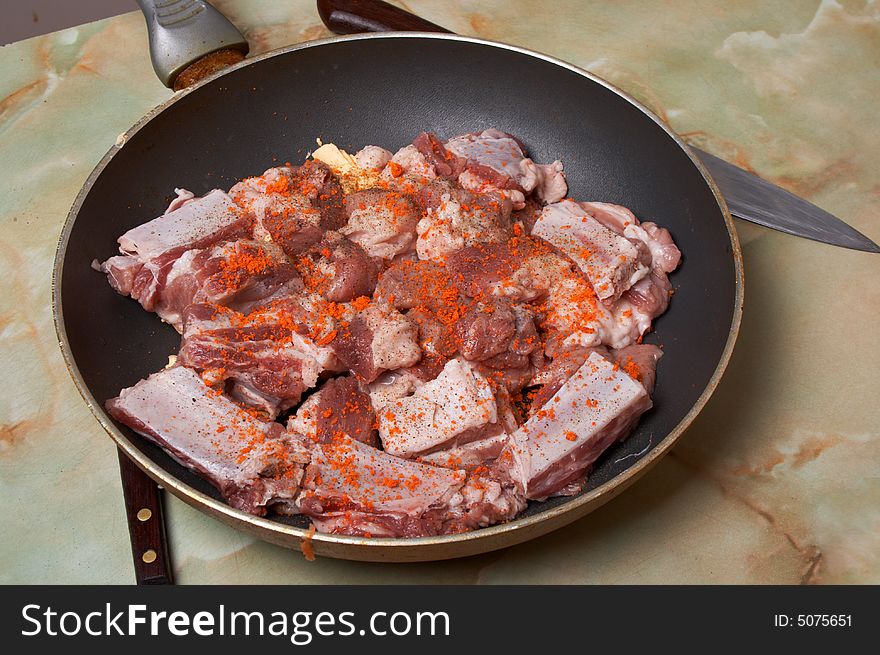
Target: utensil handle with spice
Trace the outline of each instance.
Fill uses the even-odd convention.
[[[175,90],[180,90],[194,84],[203,78],[243,59],[249,49],[247,41],[238,29],[224,16],[208,3],[201,0],[137,0],[147,24],[152,64],[157,75],[162,83]]]
[[[378,0],[318,0],[317,5],[322,21],[333,32],[339,34],[350,34],[366,32],[400,31],[451,32],[444,28],[388,3]]]
[[[136,465],[120,450],[118,454],[136,578],[137,584],[173,584],[171,566],[168,553],[163,512],[162,491],[154,481]]]

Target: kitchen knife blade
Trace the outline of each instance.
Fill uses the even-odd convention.
[[[702,150],[690,146],[703,162],[716,183],[733,216],[787,233],[838,246],[867,252],[880,253],[880,246],[847,224],[821,208],[763,179]]]

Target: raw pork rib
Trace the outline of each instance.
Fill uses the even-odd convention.
[[[238,227],[240,219],[234,205],[227,194],[219,190],[213,190],[201,198],[192,198],[175,210],[168,212],[149,222],[128,231],[119,238],[120,252],[126,255],[136,256],[143,262],[147,262],[175,249],[182,247],[191,248],[202,247],[219,241],[227,230]]]
[[[222,191],[214,190],[202,198],[189,200],[178,208],[127,232],[118,239],[122,255],[111,257],[97,268],[107,274],[111,286],[122,295],[130,295],[149,311],[154,311],[179,330],[181,313],[197,290],[198,285],[178,283],[166,289],[184,271],[190,272],[194,265],[201,266],[211,257],[213,245],[232,239],[241,238],[249,232],[249,221],[240,218],[228,196]]]
[[[496,400],[488,381],[463,360],[454,359],[448,362],[437,378],[420,386],[412,395],[390,403],[378,411],[379,433],[385,451],[395,456],[408,457],[423,454],[452,445],[466,443],[485,436],[487,430],[497,434],[502,429],[498,422]]]
[[[376,189],[354,192],[346,197],[345,206],[348,222],[340,231],[362,247],[370,256],[385,259],[392,259],[396,256],[413,250],[416,236],[416,228],[420,215],[418,206],[410,196],[398,192]]]
[[[374,291],[378,273],[376,264],[360,245],[351,241],[337,232],[327,231],[320,242],[310,248],[301,256],[296,259],[295,264],[310,292],[320,295],[328,301],[338,303],[349,302],[360,296],[370,296]]]
[[[269,169],[262,176],[243,180],[230,189],[230,195],[244,215],[254,222],[254,236],[259,239],[269,238],[279,245],[288,255],[295,257],[319,241],[324,230],[337,230],[345,223],[343,190],[337,178],[325,164],[317,161],[310,161],[299,167],[287,166]]]
[[[416,250],[420,259],[442,261],[445,256],[463,247],[481,243],[492,243],[503,242],[512,236],[511,205],[504,197],[496,193],[477,194],[464,189],[452,187],[448,182],[438,181],[428,185],[420,191],[420,199],[426,213],[416,226],[418,236]]]
[[[417,536],[440,533],[449,503],[465,483],[466,472],[431,466],[401,459],[356,441],[344,439],[336,442],[317,446],[303,482],[304,491],[298,502],[301,512],[311,517],[322,531],[375,536]]]
[[[628,239],[596,220],[578,204],[569,200],[566,200],[546,206],[534,226],[532,234],[542,238],[557,247],[572,259],[588,277],[599,299],[611,304],[623,293],[648,274],[651,261],[649,249],[642,242]]]
[[[671,301],[670,275],[682,258],[669,232],[616,204],[572,200],[561,162],[536,164],[518,138],[494,128],[445,139],[426,131],[395,152],[370,144],[354,155],[323,143],[302,166],[286,163],[202,197],[180,188],[164,214],[119,238],[120,253],[99,266],[115,290],[134,299],[182,334],[178,353],[169,366],[107,401],[108,412],[214,485],[231,506],[253,514],[302,512],[320,531],[368,537],[420,537],[472,530],[515,518],[530,501],[582,492],[592,463],[615,441],[623,439],[650,406],[660,349],[641,340]]]
[[[399,458],[356,441],[344,439],[338,442],[316,446],[303,481],[303,491],[298,500],[300,511],[311,517],[321,531],[372,537],[413,537],[462,532],[512,518],[525,507],[525,501],[515,484],[507,480],[467,473],[462,470],[438,467]]]
[[[183,313],[193,302],[208,302],[246,312],[263,303],[298,291],[303,288],[297,271],[275,244],[243,239],[248,222],[238,218],[230,201],[223,192],[213,192],[204,198],[190,200],[179,208],[127,233],[120,238],[121,248],[134,254],[111,258],[101,266],[118,292],[133,296],[146,310],[155,312],[181,332]]]
[[[418,362],[421,356],[415,324],[395,309],[387,305],[373,303],[359,312],[344,325],[340,324],[331,346],[339,361],[360,379],[366,383],[373,382],[383,371],[409,367]]]
[[[513,435],[514,439],[510,452],[513,470],[512,476],[522,484],[526,497],[532,499],[543,499],[552,495],[582,476],[603,451],[630,431],[642,413],[649,409],[652,403],[644,386],[597,353],[591,352],[585,362],[563,385],[556,394]]]
[[[208,388],[195,372],[183,367],[174,367],[157,373],[121,392],[119,397],[106,401],[107,410],[114,418],[163,448],[179,462],[195,471],[214,485],[231,506],[253,514],[264,514],[269,507],[285,513],[295,512],[294,500],[298,493],[304,465],[309,461],[308,450],[295,438],[285,436],[279,423],[258,421],[222,395]]]

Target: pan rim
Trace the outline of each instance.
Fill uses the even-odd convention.
[[[729,209],[718,188],[705,166],[678,134],[650,109],[622,89],[586,70],[554,57],[530,49],[490,40],[453,34],[426,32],[385,32],[337,36],[294,44],[254,56],[206,78],[192,87],[175,93],[170,98],[153,108],[120,136],[91,172],[78,193],[62,227],[55,255],[52,279],[52,311],[58,343],[67,369],[78,391],[97,421],[118,447],[154,480],[183,500],[235,527],[248,527],[260,537],[272,533],[290,543],[301,542],[307,535],[307,530],[267,518],[249,515],[195,489],[164,470],[138,449],[112,422],[87,387],[70,349],[63,317],[61,276],[70,235],[83,203],[98,178],[113,158],[131,137],[168,107],[227,73],[272,58],[300,50],[365,39],[429,39],[455,41],[502,49],[539,59],[563,68],[604,87],[634,106],[660,127],[690,159],[715,197],[729,237],[735,272],[735,297],[730,329],[718,363],[703,391],[685,416],[649,453],[627,469],[599,486],[556,507],[505,523],[460,534],[413,538],[368,538],[320,533],[308,537],[315,544],[330,544],[342,547],[365,546],[377,556],[385,549],[405,550],[489,540],[503,533],[517,532],[557,519],[554,529],[579,518],[615,496],[643,475],[670,450],[705,406],[717,387],[729,363],[741,324],[744,298],[744,273],[741,247]],[[502,544],[485,549],[492,550],[506,545]]]

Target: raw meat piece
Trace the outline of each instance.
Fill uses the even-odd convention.
[[[631,225],[624,229],[624,235],[631,239],[636,238],[644,242],[648,247],[652,257],[652,266],[655,273],[659,274],[663,273],[668,274],[677,268],[681,259],[681,253],[675,244],[668,230],[662,228],[651,222],[646,222],[639,225]]]
[[[294,303],[283,301],[246,316],[208,304],[194,304],[188,310],[178,362],[201,372],[203,379],[212,386],[231,383],[231,396],[244,403],[259,408],[271,418],[299,402],[302,393],[317,384],[319,374],[326,369],[337,370],[339,366],[329,348],[320,346],[298,332],[298,312],[302,310]]]
[[[507,352],[516,331],[516,320],[511,302],[506,299],[490,299],[486,302],[473,301],[455,326],[459,352],[469,361],[483,361]]]
[[[418,457],[418,461],[447,468],[471,470],[479,466],[483,466],[497,458],[509,441],[510,437],[505,431],[495,435],[459,446],[426,454]]]
[[[501,190],[512,200],[516,209],[521,209],[525,203],[525,197],[534,191],[537,197],[546,203],[556,202],[564,198],[567,191],[567,183],[564,176],[562,163],[558,160],[548,165],[539,165],[526,156],[520,143],[510,135],[495,129],[491,129],[478,133],[471,133],[452,138],[445,144],[447,149],[467,160],[467,169],[459,178],[459,182],[466,188],[482,192],[493,189]]]
[[[662,351],[658,346],[651,344],[634,344],[611,352],[612,359],[631,377],[642,383],[648,393],[652,395],[656,376],[657,363],[662,356]]]
[[[640,241],[628,239],[599,222],[578,204],[568,199],[545,207],[533,228],[532,234],[548,241],[570,257],[580,268],[590,281],[599,299],[610,305],[628,289],[650,272],[651,258],[647,246]]]
[[[491,465],[509,443],[510,435],[519,427],[519,421],[509,396],[503,388],[498,388],[495,394],[498,419],[498,423],[487,426],[482,431],[483,436],[463,444],[436,451],[416,457],[421,461],[444,467],[473,471],[479,467]]]
[[[465,167],[465,159],[448,150],[435,134],[430,132],[422,132],[413,141],[413,145],[433,169],[435,176],[439,178],[454,179],[460,175]]]
[[[450,500],[455,497],[465,482],[466,472],[431,466],[399,458],[353,440],[345,440],[316,446],[311,464],[307,468],[298,504],[302,513],[309,515],[320,531],[368,536],[410,537],[441,533]]]
[[[361,389],[356,379],[348,375],[328,380],[300,406],[295,415],[287,423],[288,430],[311,438],[315,441],[323,443],[337,442],[346,437],[374,447],[379,445],[376,433],[376,415],[372,405],[370,396]]]
[[[269,169],[262,176],[244,179],[230,189],[230,195],[243,213],[254,221],[254,236],[258,239],[272,239],[289,255],[295,257],[320,241],[323,230],[337,230],[344,225],[346,219],[343,207],[344,194],[339,181],[330,168],[321,162],[310,160],[301,166],[295,167],[286,166]]]
[[[672,287],[666,275],[653,272],[634,285],[610,308],[600,307],[597,313],[597,331],[602,343],[616,349],[623,348],[638,341],[651,327],[654,319],[666,311],[672,291]]]
[[[426,207],[426,213],[416,226],[417,233],[416,250],[420,259],[425,260],[443,261],[445,256],[466,246],[482,243],[504,242],[513,235],[510,219],[511,207],[510,202],[495,193],[475,194],[466,190],[451,188],[448,193],[438,189],[439,183],[434,183],[433,191],[428,196],[425,188],[420,192],[422,201]]]
[[[447,268],[454,282],[465,295],[475,298],[490,296],[503,297],[515,301],[531,303],[534,310],[539,316],[538,327],[545,332],[549,343],[573,341],[584,346],[598,345],[601,341],[599,318],[595,293],[584,275],[566,258],[552,250],[548,244],[539,238],[520,236],[501,244],[483,244],[463,249],[447,257]],[[539,358],[540,352],[536,351],[535,357]]]
[[[360,296],[369,297],[374,291],[378,273],[377,266],[360,245],[349,240],[336,231],[326,231],[321,241],[295,260],[295,264],[309,292],[319,294],[328,301],[340,303],[349,302]]]
[[[95,268],[107,274],[111,286],[122,295],[129,295],[140,302],[148,311],[154,311],[166,286],[166,281],[178,259],[190,250],[209,249],[217,243],[242,237],[250,231],[250,222],[239,217],[233,204],[225,193],[216,189],[204,197],[190,200],[177,209],[126,232],[118,240],[122,255],[112,257]],[[178,319],[170,315],[170,322],[176,323]]]
[[[344,325],[340,324],[336,331],[337,333],[330,345],[341,363],[365,383],[373,382],[383,371],[409,367],[421,359],[421,351],[418,344],[418,332],[416,326],[406,317],[390,306],[380,303],[371,303]]]
[[[298,493],[304,466],[310,459],[308,448],[294,435],[284,435],[280,424],[257,420],[224,396],[206,386],[195,372],[181,365],[154,374],[120,393],[119,397],[107,401],[106,406],[111,416],[163,448],[179,462],[210,482],[233,507],[252,514],[264,515],[268,507],[286,513],[295,513],[297,509],[293,502]]]
[[[607,308],[597,300],[593,287],[582,273],[578,270],[562,277],[552,285],[547,297],[534,307],[543,318],[540,324],[546,339],[545,351],[552,357],[556,351],[574,345],[585,347],[593,347],[603,344],[602,320],[608,313]]]
[[[513,301],[530,302],[546,295],[554,285],[571,275],[572,263],[555,252],[543,240],[528,236],[516,236],[504,242],[481,244],[466,247],[446,257],[446,267],[453,282],[463,294],[472,298],[479,298],[485,294],[508,298]]]
[[[239,240],[214,247],[208,254],[202,266],[181,266],[186,256],[196,251],[189,251],[175,263],[166,280],[165,296],[185,276],[192,275],[198,288],[192,300],[196,302],[208,302],[221,305],[246,313],[258,306],[279,297],[286,297],[302,290],[302,283],[296,270],[278,247],[270,243]]]
[[[105,262],[101,263],[96,260],[92,261],[92,268],[107,275],[109,284],[118,293],[126,296],[132,293],[138,274],[142,271],[144,264],[137,256],[127,255],[119,255],[108,258]]]
[[[511,393],[519,392],[523,387],[529,385],[536,369],[542,366],[544,361],[543,345],[536,326],[536,317],[533,310],[528,305],[513,305],[514,333],[503,351],[491,357],[474,363],[477,370],[490,381],[496,390],[502,388]]]
[[[408,319],[417,325],[419,344],[423,354],[422,363],[443,366],[447,360],[454,356],[458,348],[458,343],[454,331],[455,324],[450,325],[445,314],[438,314],[425,307],[418,307],[409,311],[406,315]],[[458,313],[457,309],[449,313]],[[425,362],[428,358],[431,362]]]
[[[599,309],[597,331],[601,336],[601,342],[618,349],[633,343],[649,330],[654,319],[665,312],[672,290],[667,274],[676,269],[680,262],[681,254],[668,231],[650,222],[640,223],[630,210],[618,205],[596,202],[577,203],[598,221],[611,230],[647,251],[650,264],[650,273],[645,275],[624,292],[616,302],[606,309]]]
[[[642,413],[651,407],[650,397],[642,385],[599,354],[591,352],[585,362],[566,382],[559,391],[514,434],[508,457],[501,455],[511,463],[511,476],[521,484],[527,499],[545,499],[581,477],[605,449],[628,434]]]
[[[381,189],[369,189],[349,194],[345,200],[345,210],[349,221],[340,231],[353,241],[359,244],[370,256],[389,260],[399,255],[413,251],[416,237],[416,228],[420,215],[419,207],[411,197],[401,192]]]
[[[513,212],[510,219],[515,223],[520,223],[525,234],[531,234],[534,226],[541,214],[543,207],[541,203],[530,197],[525,200],[524,207]]]
[[[192,192],[182,188],[175,188],[176,197],[169,205],[163,214],[167,214],[178,209],[189,202],[195,199],[195,194]]]
[[[450,507],[442,529],[444,534],[460,533],[492,525],[512,519],[526,508],[527,502],[519,484],[508,477],[505,472],[486,470],[486,467],[477,467],[468,477],[459,494],[461,501]]]
[[[137,297],[145,309],[154,311],[164,320],[180,331],[182,327],[182,316],[191,303],[205,302],[224,306],[245,313],[278,297],[283,297],[302,290],[302,283],[296,270],[274,244],[240,240],[221,244],[209,249],[186,251],[171,264],[161,287],[155,287],[155,294]]]
[[[597,221],[604,226],[620,235],[624,235],[626,228],[632,225],[638,225],[639,222],[633,213],[627,208],[616,204],[600,202],[579,202],[578,205]]]
[[[381,273],[376,289],[376,298],[402,311],[418,308],[437,314],[449,313],[443,322],[452,323],[458,318],[450,314],[461,304],[458,288],[450,273],[442,263],[430,261],[411,261],[404,260],[394,262]]]
[[[395,401],[410,395],[424,382],[406,370],[388,371],[367,386],[372,405],[377,412],[381,411],[385,406]]]
[[[385,406],[378,414],[380,439],[386,452],[401,457],[410,457],[485,437],[487,430],[502,429],[498,422],[497,406],[493,392],[487,380],[461,359],[449,361],[437,378],[418,387],[413,394]]]
[[[587,348],[575,346],[556,352],[552,360],[537,371],[530,383],[539,386],[531,402],[531,409],[533,413],[545,406],[546,402],[556,394],[562,386],[584,363],[590,354],[594,352],[616,364],[633,378],[641,382],[650,395],[653,391],[657,363],[662,355],[660,348],[651,344],[633,344],[618,350],[614,350],[601,346]]]
[[[122,255],[136,255],[141,262],[145,263],[176,249],[204,248],[220,241],[230,238],[230,230],[238,234],[243,224],[235,206],[227,194],[219,190],[213,190],[203,197],[191,200],[177,209],[130,230],[121,236],[118,241]]]
[[[467,303],[461,296],[445,267],[440,263],[428,261],[397,261],[383,272],[377,285],[376,298],[401,310],[408,310],[406,316],[418,329],[418,343],[422,351],[422,358],[411,371],[421,380],[426,381],[434,378],[457,350],[454,327]]]
[[[380,179],[389,186],[400,187],[411,187],[415,190],[437,177],[433,166],[415,146],[411,144],[395,152],[391,159],[387,164],[380,175]]]
[[[299,275],[280,250],[271,243],[261,243],[245,240],[226,241],[213,246],[206,243],[211,237],[197,242],[206,246],[201,248],[176,247],[142,264],[138,255],[112,258],[102,265],[115,289],[133,297],[148,311],[153,311],[180,331],[182,316],[187,307],[194,302],[209,302],[226,306],[245,312],[276,297],[301,290]],[[194,200],[175,212],[167,214],[166,218],[188,210],[199,202]]]
[[[598,221],[610,229],[631,240],[641,241],[648,247],[651,257],[653,270],[657,273],[670,273],[676,269],[680,261],[681,255],[670,234],[665,228],[661,228],[652,222],[640,223],[633,213],[628,209],[619,205],[597,202],[580,202],[579,205]]]
[[[373,169],[382,170],[391,159],[393,155],[390,151],[375,145],[368,145],[355,154],[355,161],[362,169]]]
[[[421,357],[421,351],[418,344],[417,329],[408,318],[390,307],[375,302],[359,313],[359,318],[364,320],[367,328],[372,334],[371,350],[373,367],[378,371],[394,370],[414,365]],[[370,376],[372,381],[376,376]]]
[[[525,500],[516,484],[506,478],[434,466],[396,457],[352,440],[344,440],[340,443],[324,444],[315,447],[312,461],[306,470],[302,491],[297,502],[302,513],[308,515],[322,532],[372,537],[415,537],[462,532],[512,518],[525,507]]]
[[[505,298],[490,297],[484,301],[476,300],[471,303],[455,326],[458,350],[469,361],[478,361],[490,368],[500,369],[511,368],[521,368],[530,364],[530,356],[541,345],[535,324],[533,312],[526,306],[514,304]]]
[[[530,412],[533,413],[540,409],[560,390],[563,385],[584,363],[592,351],[608,359],[611,359],[610,351],[603,346],[585,347],[578,345],[570,345],[566,347],[561,347],[553,351],[552,358],[536,371],[531,381],[531,385],[537,386],[530,400]]]

